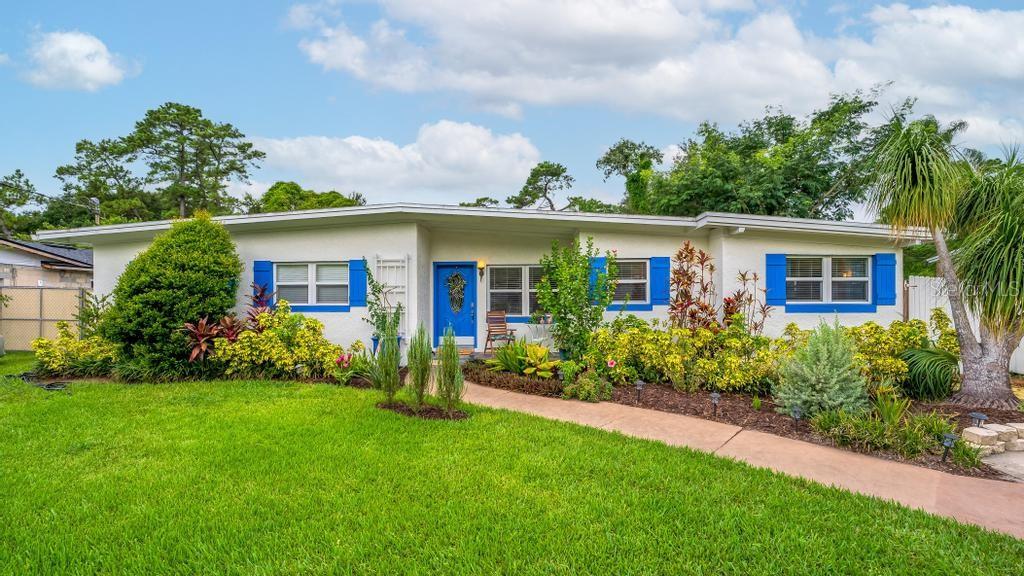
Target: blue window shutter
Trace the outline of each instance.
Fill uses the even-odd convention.
[[[597,282],[598,274],[607,270],[607,257],[594,257],[590,259],[590,272],[589,283],[591,291],[595,289]]]
[[[784,306],[786,302],[786,254],[766,254],[766,273],[765,277],[766,295],[766,304],[773,306]]]
[[[875,303],[879,305],[891,306],[896,304],[896,253],[879,253],[874,255],[873,262],[873,287]]]
[[[257,260],[253,264],[253,283],[258,287],[265,287],[267,294],[274,293],[273,263],[271,261]]]
[[[350,306],[357,306],[362,307],[367,305],[367,276],[366,263],[363,259],[349,260],[349,279],[350,283],[349,294]]]
[[[665,305],[669,304],[670,292],[670,257],[652,257],[650,260],[650,285],[651,303],[654,305]]]

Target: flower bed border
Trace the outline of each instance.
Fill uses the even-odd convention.
[[[543,396],[556,397],[561,397],[563,387],[560,379],[556,377],[546,379],[490,370],[484,362],[478,359],[469,359],[462,366],[464,378],[468,381],[494,388]]]

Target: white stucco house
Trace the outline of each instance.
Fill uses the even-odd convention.
[[[452,325],[462,344],[483,348],[486,331],[485,310],[503,310],[512,323],[521,324],[521,336],[542,328],[529,325],[540,256],[549,251],[553,242],[592,238],[599,249],[616,251],[620,270],[619,294],[627,303],[612,304],[606,315],[610,320],[623,309],[646,318],[667,317],[671,258],[687,239],[714,257],[719,298],[736,290],[739,271],[758,272],[774,310],[766,325],[766,334],[778,334],[790,321],[811,328],[824,318],[852,325],[874,320],[884,324],[903,317],[902,246],[915,239],[895,239],[885,225],[717,213],[690,218],[465,207],[396,203],[346,208],[217,217],[234,239],[245,269],[238,293],[239,312],[246,305],[250,282],[268,285],[295,310],[323,320],[328,338],[339,343],[370,339],[370,326],[365,322],[367,287],[364,258],[377,279],[393,288],[393,298],[407,309],[402,328],[408,333],[421,321],[436,340],[446,325]],[[38,240],[82,242],[93,247],[95,290],[108,294],[129,261],[171,224],[170,220],[38,232]],[[456,273],[465,280],[465,297],[457,310],[447,296],[447,280]]]

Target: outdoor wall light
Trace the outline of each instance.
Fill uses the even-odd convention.
[[[717,417],[717,412],[720,399],[721,395],[717,392],[710,393],[710,397],[713,407],[713,417]]]
[[[946,460],[950,450],[955,444],[955,443],[958,438],[957,434],[949,433],[944,433],[943,436],[942,444],[944,448],[942,459],[943,463]]]
[[[637,380],[635,383],[636,392],[637,396],[636,401],[639,405],[641,393],[645,385],[645,382],[641,380]]]
[[[967,415],[972,419],[972,426],[981,427],[988,418],[985,414],[978,412],[972,412]]]
[[[485,272],[486,264],[485,260],[478,260],[476,264],[480,280],[483,280]]]

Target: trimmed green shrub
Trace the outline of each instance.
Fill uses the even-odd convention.
[[[221,318],[234,307],[238,280],[242,267],[231,238],[223,226],[212,221],[209,215],[198,215],[193,219],[174,223],[170,230],[156,237],[150,247],[130,262],[119,279],[113,293],[114,303],[100,324],[99,333],[119,345],[134,371],[145,372],[165,378],[191,375],[198,366],[188,362],[187,337],[181,330],[184,324],[204,317]]]
[[[571,360],[565,360],[560,363],[558,367],[559,374],[562,380],[563,387],[568,386],[575,383],[578,376],[584,368],[581,364]]]
[[[812,416],[822,411],[841,410],[848,412],[860,412],[868,406],[867,384],[854,359],[855,349],[854,344],[837,321],[831,325],[823,323],[807,337],[807,341],[783,367],[781,380],[774,392],[774,399],[780,412],[789,413],[794,406],[799,406],[805,415]]]
[[[900,357],[908,366],[908,374],[907,379],[900,383],[900,389],[905,395],[915,399],[938,400],[946,398],[952,394],[954,381],[959,375],[959,360],[955,353],[937,347],[908,350]]]
[[[416,406],[422,406],[428,391],[431,374],[433,352],[429,336],[425,327],[421,322],[418,327],[410,342],[408,354],[409,384]]]
[[[563,398],[576,398],[583,401],[592,402],[599,402],[603,400],[610,400],[612,396],[613,390],[612,384],[593,371],[587,371],[581,375],[571,384],[565,386],[563,392]]]
[[[451,413],[461,398],[464,390],[464,381],[462,371],[459,364],[460,360],[453,330],[450,325],[445,331],[438,352],[440,364],[436,377],[437,396],[446,412]]]

